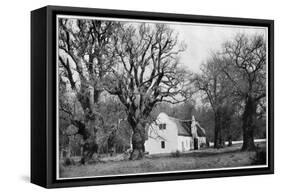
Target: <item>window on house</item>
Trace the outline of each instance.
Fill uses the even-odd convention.
[[[163,141],[161,141],[161,148],[164,149],[165,147],[165,142]]]
[[[166,128],[166,124],[159,124],[159,129],[161,130],[165,130]]]

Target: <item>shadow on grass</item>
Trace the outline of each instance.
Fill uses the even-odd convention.
[[[159,154],[151,155],[151,158],[161,158],[159,157],[175,158],[194,157],[198,158],[205,157],[217,156],[222,155],[229,154],[242,153],[241,148],[239,147],[226,147],[224,148],[217,149],[213,148],[207,148],[200,150],[191,151],[183,153],[181,152],[176,153],[178,154]]]
[[[219,152],[220,151],[215,152],[211,152],[208,150],[200,152],[196,152],[183,154],[183,157],[204,157],[213,156],[225,154],[233,154],[241,152],[243,152],[239,149],[235,149],[237,150],[230,150]]]
[[[194,157],[198,158],[216,156],[223,155],[241,153],[246,152],[248,151],[241,151],[241,144],[237,145],[234,145],[230,147],[226,147],[218,149],[214,148],[204,148],[201,150],[190,151],[185,153],[180,152],[177,156],[168,154],[160,155],[162,154],[152,156],[152,158],[167,157],[173,157],[171,158],[178,157]],[[259,147],[259,150],[265,152],[265,147],[262,143],[261,147]],[[254,150],[253,152],[255,152]],[[258,155],[257,157],[259,157]]]

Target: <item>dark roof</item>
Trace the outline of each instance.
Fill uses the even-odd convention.
[[[191,131],[191,121],[183,121],[170,117],[170,119],[172,119],[177,126],[178,131],[178,135],[185,136],[190,136],[190,137],[192,136]]]
[[[178,135],[181,136],[188,136],[192,137],[191,129],[191,125],[192,121],[190,120],[186,121],[177,119],[172,117],[168,117],[177,125],[178,133]],[[204,129],[197,123],[196,122],[197,134],[200,137],[206,137],[206,134]]]
[[[198,124],[196,124],[197,131],[197,135],[200,137],[206,137],[205,129],[204,129]]]

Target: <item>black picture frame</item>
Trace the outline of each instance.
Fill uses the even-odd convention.
[[[274,173],[274,75],[274,20],[222,17],[160,13],[129,11],[69,7],[53,6],[47,6],[31,12],[31,182],[38,185],[48,188],[97,185],[161,181],[204,178],[223,177],[248,175],[269,174]],[[56,52],[56,14],[68,15],[110,17],[162,21],[191,22],[196,23],[219,24],[224,24],[268,27],[268,33],[268,112],[268,167],[262,168],[239,169],[206,171],[156,174],[124,176],[93,178],[84,178],[60,180],[56,180],[56,145],[55,141],[56,133]]]

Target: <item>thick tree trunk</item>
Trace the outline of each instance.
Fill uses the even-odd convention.
[[[78,127],[78,134],[82,135],[84,143],[80,145],[82,152],[80,163],[84,164],[91,159],[92,159],[93,154],[97,153],[98,151],[98,145],[96,139],[96,135],[97,131],[95,127],[95,123],[98,119],[102,119],[103,118],[98,118],[94,113],[97,103],[98,103],[101,92],[101,90],[93,89],[89,89],[87,84],[83,83],[81,86],[80,91],[81,92],[77,93],[77,98],[83,110],[84,114],[83,116],[84,118],[80,120],[75,120],[71,123]]]
[[[92,133],[91,133],[89,128],[87,128],[83,121],[77,120],[75,120],[71,122],[77,127],[78,127],[78,131],[77,133],[81,135],[83,138],[83,142],[80,146],[81,152],[82,150],[80,162],[82,164],[84,164],[89,161],[92,157],[94,153],[97,153],[98,149],[98,145],[96,141],[95,135],[91,134],[94,133],[94,130],[92,130]]]
[[[135,160],[142,159],[144,156],[145,149],[144,145],[144,141],[145,142],[143,137],[142,136],[139,132],[134,132],[132,138],[132,148],[133,148],[132,152],[130,156],[130,160]]]
[[[132,140],[132,151],[130,156],[130,160],[136,160],[141,159],[144,157],[145,147],[144,145],[145,141],[145,124],[137,123],[135,123],[135,119],[128,117],[128,121],[131,126],[133,131]]]
[[[232,146],[232,136],[229,136],[228,139],[228,145],[229,147]]]
[[[67,148],[67,151],[66,158],[71,158],[71,145],[70,136],[69,138],[68,136],[69,140]]]
[[[225,141],[222,134],[222,130],[220,128],[219,142],[219,144],[220,148],[226,147],[225,146]]]
[[[247,98],[243,115],[243,144],[242,149],[243,151],[248,150],[255,150],[254,137],[254,120],[256,112],[256,105],[255,101],[252,96],[249,95]]]
[[[215,123],[214,140],[214,148],[218,148],[217,149],[224,147],[224,141],[222,136],[221,125],[221,115],[220,110],[216,110],[215,115]]]
[[[215,119],[214,134],[214,148],[218,148],[218,142],[219,144],[218,139],[218,120],[216,116],[216,113],[215,115]]]

